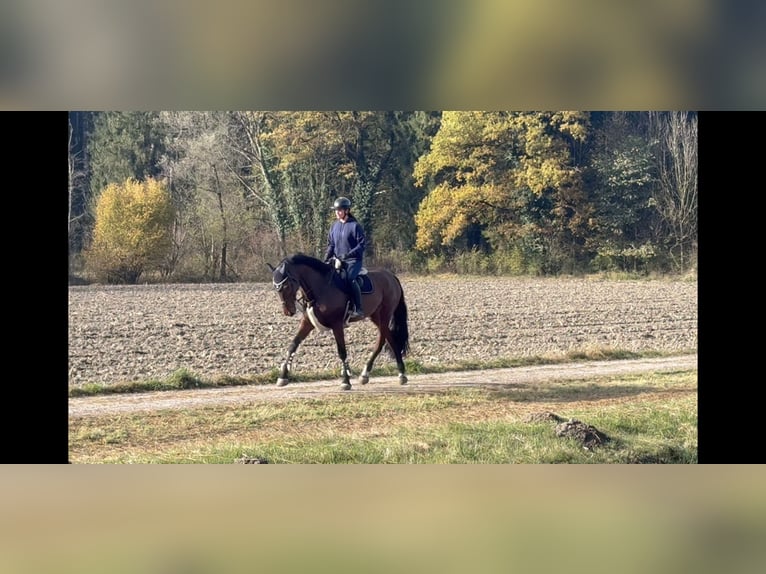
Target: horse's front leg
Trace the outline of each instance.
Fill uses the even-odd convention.
[[[277,380],[277,386],[285,386],[289,382],[288,377],[292,367],[292,362],[295,354],[300,344],[314,328],[313,324],[304,316],[301,320],[298,331],[288,348],[287,354],[285,359],[280,366],[279,376]]]
[[[344,330],[342,325],[333,328],[333,332],[336,342],[338,355],[341,361],[341,369],[342,383],[341,388],[344,390],[350,390],[351,388],[350,378],[351,374],[347,360],[347,353]]]

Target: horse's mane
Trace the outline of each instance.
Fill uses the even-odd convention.
[[[286,261],[292,264],[305,265],[310,267],[321,273],[325,273],[330,269],[329,265],[318,259],[302,253],[296,253],[286,258]]]

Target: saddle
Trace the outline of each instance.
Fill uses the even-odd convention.
[[[362,295],[363,294],[368,294],[374,292],[374,287],[372,281],[367,273],[367,269],[363,267],[360,272],[355,281],[360,285]]]
[[[368,271],[366,267],[362,267],[355,281],[360,285],[361,293],[364,294],[369,294],[374,292],[374,286],[372,281],[368,274]],[[335,275],[338,287],[342,289],[344,292],[348,292],[348,287],[345,274],[346,272],[345,268],[335,271]]]

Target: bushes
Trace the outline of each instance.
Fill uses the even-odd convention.
[[[463,275],[490,275],[503,276],[526,275],[540,275],[540,270],[534,258],[528,258],[518,247],[507,251],[500,251],[493,253],[486,253],[476,249],[465,251],[460,251],[449,257],[442,254],[430,256],[422,259],[417,267],[413,271],[417,273],[431,274],[452,273]]]
[[[130,178],[122,184],[109,184],[98,197],[95,209],[95,223],[91,247],[85,251],[86,269],[99,281],[109,283],[136,283],[144,271],[159,269],[171,249],[171,234],[174,215],[170,194],[163,183],[150,178],[142,183]]]
[[[633,246],[616,247],[614,246],[606,246],[599,249],[591,264],[594,271],[629,271],[635,273],[642,273],[646,274],[652,269],[652,265],[657,263],[657,253],[654,247],[651,243],[646,243],[637,247]]]

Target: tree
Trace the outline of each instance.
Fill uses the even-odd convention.
[[[123,182],[130,178],[141,181],[151,177],[157,177],[160,173],[159,161],[164,152],[164,137],[159,120],[159,112],[102,112],[96,114],[93,131],[89,141],[88,149],[91,160],[91,191],[94,197],[109,184]]]
[[[375,193],[374,215],[375,225],[372,231],[377,252],[384,253],[388,252],[411,253],[415,243],[416,234],[415,215],[425,194],[424,187],[416,186],[412,176],[414,166],[420,156],[426,153],[434,136],[438,131],[441,119],[441,111],[396,111],[389,114],[391,134],[392,152],[386,169],[382,170],[380,180]]]
[[[282,112],[271,115],[273,121],[263,133],[261,141],[267,146],[273,160],[269,183],[280,202],[279,206],[289,218],[289,229],[295,232],[307,243],[310,250],[320,254],[324,250],[332,198],[343,195],[352,198],[355,215],[366,229],[368,239],[372,237],[374,205],[377,190],[392,150],[385,114],[376,112],[339,111],[335,112]]]
[[[170,194],[164,183],[150,178],[143,183],[130,178],[122,184],[109,184],[99,195],[95,210],[95,224],[92,243],[86,254],[87,265],[98,278],[110,283],[136,283],[144,271],[159,268],[167,254],[171,244],[171,228],[174,216]]]
[[[591,148],[590,168],[586,177],[590,200],[593,206],[591,221],[592,234],[587,238],[587,246],[594,255],[593,262],[597,268],[629,267],[636,271],[640,265],[644,266],[656,256],[659,246],[656,242],[655,229],[656,211],[653,207],[652,194],[657,178],[655,146],[648,132],[648,114],[633,112],[594,112],[592,116],[594,127]]]
[[[394,165],[409,153],[398,146],[411,144],[410,129],[406,122],[410,112],[335,111],[329,112],[282,112],[270,114],[269,121],[262,124],[259,141],[258,165],[270,200],[274,200],[274,213],[280,215],[280,224],[300,238],[310,251],[321,252],[326,241],[326,230],[331,218],[329,207],[336,196],[346,196],[352,199],[354,214],[364,227],[372,247],[380,204],[391,203],[390,187],[395,180],[391,173],[402,168]]]
[[[696,246],[698,229],[698,126],[697,114],[690,112],[671,112],[653,115],[653,127],[659,143],[658,162],[659,179],[653,197],[655,207],[660,215],[665,232],[665,240],[670,255],[676,262],[676,268],[687,269]]]
[[[346,161],[344,163],[350,177],[355,217],[359,220],[365,229],[366,235],[371,239],[375,233],[375,222],[374,215],[376,195],[384,174],[388,168],[395,144],[394,124],[395,120],[395,112],[352,112],[338,112],[338,126],[343,140]]]
[[[589,131],[587,114],[576,112],[444,112],[439,131],[434,137],[431,148],[415,165],[414,176],[417,184],[429,189],[416,215],[417,233],[416,248],[426,252],[473,248],[501,250],[524,249],[527,257],[543,255],[549,258],[581,244],[586,233],[589,211],[583,190],[580,167],[575,161],[576,147],[587,138]]]
[[[405,202],[392,201],[392,196],[402,197],[398,184],[404,181],[411,191],[412,137],[411,112],[324,111],[276,112],[245,111],[233,113],[237,136],[234,154],[242,161],[239,177],[252,203],[265,214],[275,232],[280,255],[286,255],[288,239],[301,250],[320,255],[325,247],[327,229],[331,219],[330,205],[335,197],[342,195],[352,198],[355,216],[364,224],[369,241],[375,236],[376,216],[383,208],[388,214],[395,213],[390,207],[401,203],[410,222],[414,209],[408,209]]]
[[[248,111],[237,111],[232,113],[232,119],[239,137],[234,140],[234,151],[242,168],[237,170],[238,176],[251,202],[265,213],[276,236],[278,252],[282,258],[286,255],[286,237],[291,228],[291,223],[287,205],[286,194],[279,167],[280,157],[272,148],[267,135],[280,125],[279,117],[285,113],[277,112]]]
[[[72,115],[68,119],[68,217],[69,269],[71,275],[72,263],[72,256],[75,251],[78,242],[76,236],[77,223],[87,212],[84,208],[85,201],[82,190],[86,175],[84,167],[81,127],[75,118],[78,130],[73,125]]]
[[[251,167],[241,154],[242,138],[241,128],[232,112],[162,112],[161,119],[168,135],[167,150],[161,161],[163,172],[170,183],[177,215],[174,237],[177,264],[186,264],[180,271],[198,274],[208,279],[225,280],[241,277],[240,255],[249,243],[254,228],[253,211],[246,197]]]

